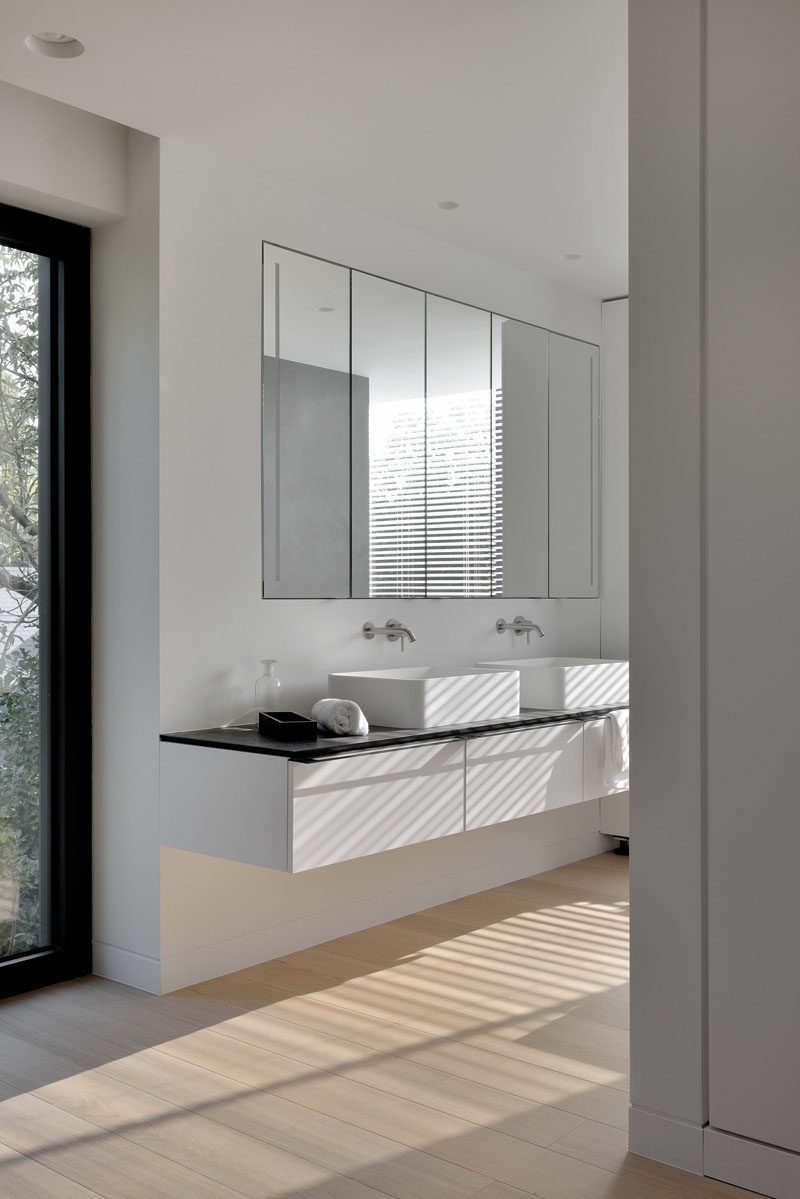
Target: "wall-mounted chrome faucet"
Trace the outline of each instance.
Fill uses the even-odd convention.
[[[401,640],[401,652],[404,651],[406,638],[411,643],[416,642],[416,637],[407,625],[395,619],[388,619],[384,627],[377,627],[371,622],[366,622],[362,627],[364,639],[372,639],[377,635],[383,635],[390,641]]]
[[[516,616],[512,622],[508,622],[501,618],[496,623],[496,630],[499,635],[507,631],[513,631],[516,636],[526,635],[527,644],[530,644],[530,632],[535,631],[541,639],[545,635],[539,625],[521,616]]]

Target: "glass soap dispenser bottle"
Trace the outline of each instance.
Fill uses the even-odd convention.
[[[255,701],[256,713],[263,711],[275,711],[280,709],[280,692],[281,686],[280,681],[275,674],[276,659],[262,659],[262,665],[265,671],[258,679],[255,685]]]

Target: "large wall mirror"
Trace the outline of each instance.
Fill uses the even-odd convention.
[[[263,593],[266,598],[596,596],[599,578],[599,363],[597,346],[266,242],[263,257]]]

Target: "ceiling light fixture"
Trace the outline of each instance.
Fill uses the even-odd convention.
[[[445,210],[453,210],[459,208],[459,203],[451,200],[444,200],[437,203],[438,208]]]
[[[25,45],[31,52],[44,56],[54,58],[74,58],[84,53],[85,47],[78,39],[66,34],[54,32],[42,32],[35,34],[29,34],[25,39]]]
[[[572,261],[576,261],[581,259],[583,255],[580,253],[571,252],[564,255],[564,259]]]
[[[318,312],[326,313],[334,311],[334,307],[322,306],[318,308]]]

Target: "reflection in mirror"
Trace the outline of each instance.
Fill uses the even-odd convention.
[[[491,385],[491,313],[428,294],[426,331],[427,565],[427,594],[433,596],[486,596],[502,594],[502,510],[496,502],[502,474],[501,448],[502,392],[494,392]]]
[[[596,346],[387,280],[264,243],[263,412],[263,595],[268,598],[335,598],[379,596],[505,597],[595,597],[599,590],[599,360]]]
[[[502,587],[505,595],[539,597],[548,596],[548,333],[532,325],[493,315],[493,385],[495,396],[502,395],[503,472],[496,494],[501,513],[504,554]]]
[[[263,572],[265,597],[348,597],[350,593],[350,438],[350,274],[347,268],[264,244],[263,413]]]
[[[409,596],[425,594],[425,297],[422,291],[353,271],[352,280],[353,453],[353,596]],[[364,428],[368,429],[368,466],[363,465]]]

